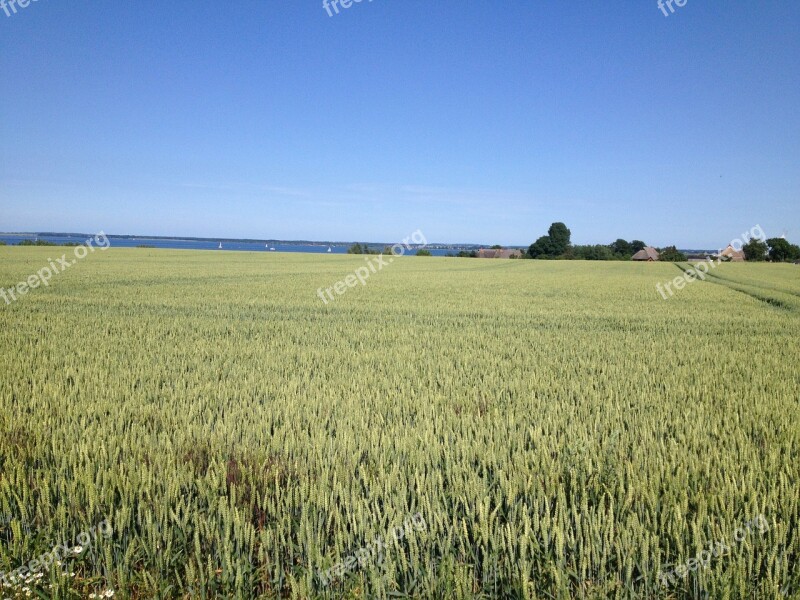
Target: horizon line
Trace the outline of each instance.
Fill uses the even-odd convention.
[[[391,245],[391,242],[367,242],[355,240],[343,241],[297,239],[257,238],[242,238],[171,235],[173,236],[136,234],[113,234],[103,233],[109,238],[132,238],[146,240],[150,239],[157,240],[228,242],[241,242],[264,243],[269,242],[295,244],[300,243],[312,245],[335,245],[340,246],[358,243],[373,245]],[[438,246],[491,248],[498,245],[505,249],[527,249],[531,244],[521,245],[517,244],[481,244],[469,242],[428,242],[424,245],[429,247]],[[28,231],[30,232],[0,232],[0,236],[23,236],[27,235],[44,236],[78,237],[93,236],[97,234],[78,232]],[[675,247],[680,250],[714,251],[709,248],[691,247]],[[572,243],[573,246],[592,245],[601,245],[606,246],[610,244],[580,244]]]

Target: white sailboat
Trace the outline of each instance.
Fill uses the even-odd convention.
[[[220,241],[218,249],[223,249],[223,246],[221,242]]]
[[[328,253],[332,253],[332,247],[329,246],[328,250],[327,251]]]

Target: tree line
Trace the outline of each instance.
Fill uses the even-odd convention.
[[[630,241],[620,238],[610,244],[584,245],[572,245],[571,240],[571,232],[564,223],[558,222],[551,225],[546,235],[540,237],[530,245],[524,258],[539,259],[586,260],[629,260],[638,252],[647,247],[646,243],[640,240],[634,240]],[[674,246],[658,249],[662,260],[678,262],[687,260],[687,257]]]
[[[779,262],[791,262],[800,260],[800,246],[789,243],[785,238],[771,238],[764,241],[755,238],[743,246],[746,261],[764,262],[762,261]]]
[[[632,256],[647,246],[642,240],[627,241],[621,238],[607,245],[571,245],[571,232],[564,223],[559,222],[551,224],[547,234],[538,238],[528,249],[522,258],[539,259],[585,260],[630,260]],[[800,246],[793,244],[782,238],[771,238],[766,240],[753,239],[742,248],[746,261],[790,262],[800,260]],[[659,253],[659,260],[667,262],[684,262],[688,257],[673,245],[656,249]]]

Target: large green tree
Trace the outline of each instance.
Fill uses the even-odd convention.
[[[671,246],[664,248],[659,251],[659,260],[667,262],[685,262],[687,259],[686,255],[678,250],[675,246]]]
[[[554,256],[559,256],[565,253],[571,244],[571,233],[564,223],[557,222],[551,225],[548,231],[548,235],[551,241]]]
[[[782,238],[770,238],[765,241],[769,248],[769,259],[773,262],[785,262],[800,259],[800,248],[796,245],[791,244],[786,240]]]
[[[611,250],[616,254],[623,256],[631,256],[635,252],[632,247],[632,244],[623,239],[618,239],[610,245]]]
[[[539,238],[528,248],[528,255],[532,258],[555,258],[564,255],[570,247],[570,239],[571,233],[564,223],[552,223],[547,235]]]
[[[531,258],[537,258],[550,257],[552,254],[552,244],[549,236],[542,236],[535,241],[528,249],[528,253]]]
[[[766,243],[758,239],[753,239],[742,247],[745,255],[745,259],[748,261],[766,261],[769,249]]]

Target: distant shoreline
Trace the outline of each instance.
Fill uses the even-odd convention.
[[[267,239],[208,237],[166,236],[119,234],[106,234],[108,239],[114,239],[144,241],[206,242],[213,243],[277,244],[284,245],[323,246],[349,247],[359,240],[343,241],[282,240],[276,239]],[[79,239],[92,236],[95,234],[68,232],[0,232],[0,237],[18,237],[23,238],[31,236],[46,238],[74,238]],[[462,243],[429,243],[425,247],[440,249],[470,249],[491,248],[489,244]],[[389,246],[396,242],[360,242],[373,246]],[[527,246],[502,246],[509,249],[527,249]]]
[[[275,239],[225,238],[170,236],[136,235],[124,234],[107,234],[108,239],[146,242],[150,241],[225,244],[253,244],[293,246],[348,248],[359,240],[347,241],[279,240]],[[25,238],[31,236],[45,238],[74,238],[78,240],[95,235],[86,233],[46,232],[0,232],[0,237],[14,237]],[[434,250],[477,250],[483,248],[492,248],[491,244],[461,243],[429,243],[424,247]],[[716,249],[697,249],[681,248],[680,251],[689,254],[698,255],[716,252]],[[503,249],[527,251],[529,245],[504,245]],[[365,243],[371,247],[383,247],[391,245],[395,242],[358,242]]]

